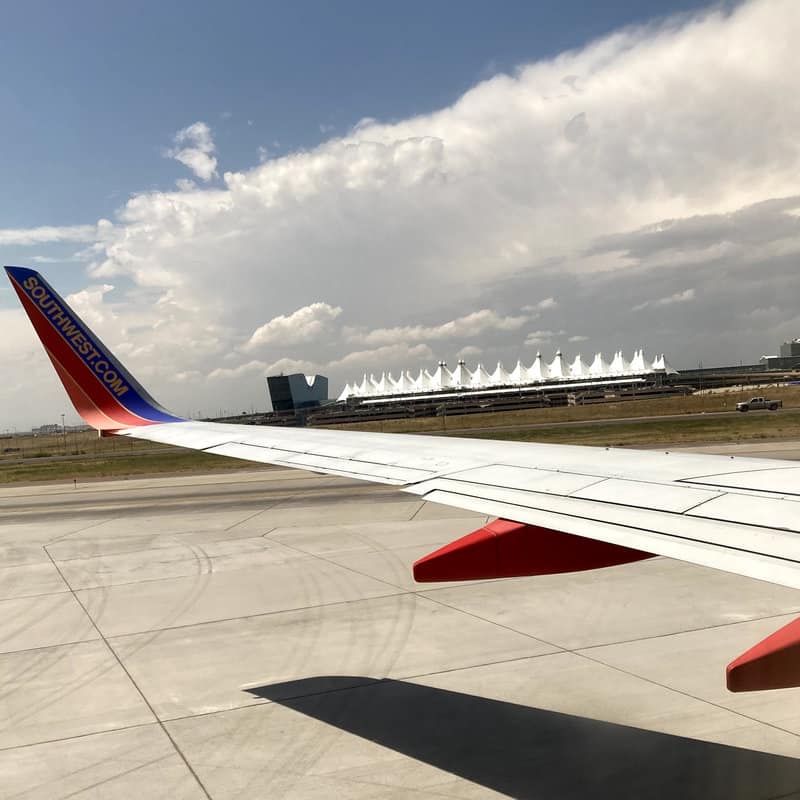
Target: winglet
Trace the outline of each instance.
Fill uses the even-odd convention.
[[[739,692],[800,687],[800,619],[796,619],[773,633],[752,647],[727,666],[727,687],[732,692]]]
[[[123,428],[182,421],[159,405],[133,377],[111,352],[38,272],[28,268],[6,266],[6,271],[17,294],[78,413],[89,424],[99,430],[117,430]]]

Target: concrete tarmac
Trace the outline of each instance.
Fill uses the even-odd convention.
[[[415,585],[409,571],[413,560],[485,523],[483,516],[425,503],[392,489],[289,470],[264,469],[234,474],[137,479],[80,484],[0,488],[0,798],[119,798],[387,798],[800,798],[800,689],[733,696],[724,687],[726,662],[800,613],[800,592],[661,558],[592,572],[501,581]],[[790,457],[800,455],[796,445],[776,448]]]

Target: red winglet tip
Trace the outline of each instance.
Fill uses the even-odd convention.
[[[739,692],[800,687],[800,618],[784,626],[752,647],[728,665],[726,669],[726,678],[727,688],[732,692]]]
[[[496,577],[497,566],[495,535],[489,528],[481,528],[425,556],[413,564],[413,575],[416,582],[450,581],[489,578]]]

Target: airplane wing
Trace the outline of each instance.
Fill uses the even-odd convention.
[[[6,267],[7,273],[79,415],[102,433],[170,444],[224,456],[388,484],[427,500],[488,514],[499,519],[416,562],[413,569],[417,580],[455,580],[560,573],[626,563],[656,554],[800,589],[800,466],[786,461],[645,451],[314,429],[297,429],[202,422],[179,418],[160,406],[37,271],[21,267]],[[731,691],[800,686],[800,620],[796,620],[756,645],[729,665],[726,678]]]

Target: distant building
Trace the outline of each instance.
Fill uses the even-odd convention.
[[[780,347],[780,356],[783,358],[788,358],[795,357],[800,358],[800,339],[795,338],[795,339],[783,343]]]
[[[268,392],[274,412],[290,412],[308,409],[320,406],[328,400],[328,378],[321,375],[308,376],[300,373],[289,375],[267,376],[267,382]]]
[[[360,382],[346,385],[338,398],[338,402],[355,401],[366,403],[390,402],[397,398],[415,399],[472,395],[497,395],[518,392],[523,389],[541,391],[564,389],[568,391],[594,386],[618,386],[650,383],[659,384],[666,375],[677,374],[662,354],[649,362],[641,349],[634,352],[632,359],[628,361],[621,351],[616,352],[609,363],[599,352],[589,364],[579,354],[570,362],[559,350],[551,362],[546,362],[539,352],[529,368],[518,361],[512,370],[507,372],[499,362],[491,374],[479,363],[474,371],[468,370],[463,360],[459,360],[456,370],[450,371],[444,361],[440,361],[434,373],[422,368],[416,377],[406,371],[401,372],[396,380],[391,373],[383,372],[379,378],[365,374]]]
[[[58,424],[48,424],[33,428],[32,429],[31,433],[35,436],[59,434],[62,433],[62,426]]]
[[[789,370],[800,369],[800,339],[796,338],[790,341],[786,341],[781,344],[779,350],[779,355],[763,355],[760,360],[762,365],[768,370]]]
[[[760,362],[766,370],[793,370],[800,369],[800,355],[785,357],[773,355],[773,356],[765,355],[761,357]]]

